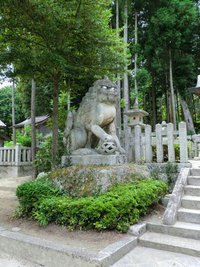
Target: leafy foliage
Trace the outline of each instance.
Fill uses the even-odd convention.
[[[48,186],[46,191],[45,187],[41,187],[41,182],[37,181],[20,186],[17,192],[21,206],[22,214],[31,216],[38,221],[40,225],[46,225],[51,222],[58,224],[67,226],[70,230],[78,228],[102,230],[109,229],[116,229],[122,232],[126,232],[131,224],[138,222],[139,218],[149,212],[153,204],[157,203],[160,197],[166,193],[167,187],[165,183],[161,181],[157,181],[150,179],[138,181],[131,183],[114,185],[109,191],[95,197],[77,198],[71,198],[67,196],[58,196],[60,192],[56,191],[54,196],[52,196],[53,191]],[[39,192],[37,196],[37,187],[38,185]]]
[[[52,166],[52,135],[48,136],[41,142],[40,147],[36,155],[36,158],[34,164],[36,167],[38,172],[47,172],[51,170]],[[57,164],[61,163],[60,162],[60,159],[61,157],[64,153],[63,138],[61,133],[59,133],[59,146],[58,157],[56,160]]]
[[[17,143],[22,145],[23,146],[27,147],[31,147],[31,126],[29,125],[24,126],[24,129],[21,130],[17,129],[16,134],[16,141]],[[42,139],[42,133],[39,134],[37,131],[36,138],[37,142],[41,141]],[[14,146],[13,143],[13,141],[9,141],[11,142],[5,142],[5,146],[11,147]]]
[[[42,199],[47,197],[60,195],[61,193],[59,190],[51,186],[50,186],[48,182],[43,180],[37,180],[39,181],[34,181],[25,183],[21,185],[17,188],[16,194],[19,200],[20,205],[22,214],[25,215],[29,215],[32,211],[36,209]]]

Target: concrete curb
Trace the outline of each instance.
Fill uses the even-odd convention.
[[[137,245],[137,237],[130,236],[123,239],[108,246],[99,252],[97,253],[92,252],[92,253],[85,249],[75,248],[57,243],[55,243],[42,239],[27,235],[22,233],[10,231],[4,228],[0,227],[0,250],[4,251],[12,256],[18,257],[41,265],[41,266],[52,267],[62,267],[66,266],[75,267],[108,267],[117,261],[131,250]]]

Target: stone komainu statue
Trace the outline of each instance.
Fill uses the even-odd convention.
[[[79,108],[77,112],[73,111],[68,113],[68,116],[66,122],[66,127],[64,133],[64,144],[69,147],[73,154],[90,154],[94,153],[96,146],[101,147],[97,151],[100,153],[104,153],[111,154],[117,151],[122,154],[126,153],[121,146],[118,138],[116,134],[116,127],[114,122],[116,114],[116,109],[115,105],[117,98],[117,89],[116,85],[112,83],[109,79],[105,78],[104,79],[96,81],[86,94],[81,103]]]

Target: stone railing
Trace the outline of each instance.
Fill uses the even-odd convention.
[[[32,164],[31,153],[31,148],[25,147],[20,146],[22,145],[17,145],[13,148],[7,147],[0,147],[0,166],[15,166],[26,165],[30,165]]]
[[[184,186],[186,185],[190,170],[189,168],[182,168],[180,172],[175,185],[173,191],[166,209],[163,218],[163,224],[168,225],[173,225],[176,223],[177,219],[177,212],[181,205],[181,199],[184,193]]]
[[[145,127],[137,126],[134,127],[129,135],[128,143],[129,143],[127,154],[128,154],[129,161],[133,160],[137,163],[152,163],[153,161],[157,163],[164,163],[164,149],[167,150],[167,161],[172,162],[172,163],[176,162],[175,155],[175,145],[179,146],[179,163],[188,163],[188,153],[187,134],[186,123],[180,121],[178,131],[174,131],[174,127],[172,123],[164,124],[157,124],[155,132],[154,134],[150,125],[145,125]],[[153,151],[156,155],[156,158],[153,159]]]

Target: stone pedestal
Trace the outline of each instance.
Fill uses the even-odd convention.
[[[62,166],[67,166],[70,161],[71,165],[121,165],[125,163],[127,163],[127,159],[125,155],[107,155],[96,154],[92,155],[71,155],[69,159],[69,156],[63,156],[62,159]]]

